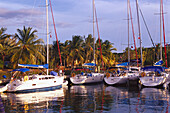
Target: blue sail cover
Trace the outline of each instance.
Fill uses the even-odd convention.
[[[163,63],[163,61],[161,60],[157,62],[153,65],[156,66],[161,66]]]
[[[40,65],[27,64],[18,64],[18,66],[25,67],[38,68],[44,68],[48,69],[48,64]]]
[[[84,63],[83,66],[96,66],[96,64],[94,63]]]
[[[157,71],[161,72],[165,71],[165,68],[161,66],[150,66],[142,68],[143,71],[152,71],[156,72]]]
[[[16,71],[18,71],[25,72],[30,70],[26,68],[17,68],[19,69],[15,69],[11,72]]]
[[[123,63],[115,65],[118,67],[121,66],[128,66],[129,64],[129,62],[125,62]]]

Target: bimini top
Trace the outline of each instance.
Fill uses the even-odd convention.
[[[38,68],[44,68],[48,69],[48,64],[40,65],[27,64],[18,64],[18,66],[25,67]]]
[[[166,68],[161,66],[150,66],[142,68],[143,71],[154,71],[154,72],[158,71],[162,72],[165,71]]]
[[[17,68],[19,69],[15,69],[11,72],[16,71],[26,72],[31,70],[27,68]]]
[[[85,63],[81,66],[96,66],[96,64],[94,63]]]
[[[124,66],[128,66],[129,64],[129,62],[125,62],[123,63],[115,65],[118,67]]]

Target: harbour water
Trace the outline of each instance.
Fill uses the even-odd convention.
[[[61,89],[53,91],[45,92],[30,93],[20,94],[15,94],[9,93],[7,94],[1,93],[1,109],[3,110],[4,107],[5,113],[21,113],[25,112],[36,113],[77,113],[119,113],[166,113],[170,112],[170,104],[169,100],[170,98],[170,94],[169,90],[164,89],[152,88],[144,88],[140,89],[137,87],[132,86],[128,87],[124,86],[120,87],[121,86],[107,86],[104,84],[94,84],[90,85],[73,85],[69,87],[64,87]]]

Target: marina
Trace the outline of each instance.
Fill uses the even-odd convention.
[[[11,112],[58,112],[62,113],[71,112],[109,112],[107,113],[116,112],[127,113],[127,112],[131,113],[148,112],[160,112],[165,113],[169,112],[169,104],[170,94],[168,90],[156,88],[144,88],[140,89],[137,87],[121,87],[107,86],[101,83],[102,84],[84,85],[75,85],[68,87],[64,87],[61,89],[53,91],[45,92],[25,93],[21,94],[9,93],[5,94],[5,93],[1,94],[1,96],[2,104],[6,113]]]
[[[169,20],[170,2],[166,0],[149,1],[145,0],[142,1],[136,0],[75,0],[71,1],[67,0],[30,0],[28,1],[10,0],[0,1],[0,79],[0,113],[91,113],[170,113],[170,41]]]

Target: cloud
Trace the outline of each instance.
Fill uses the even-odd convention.
[[[3,8],[0,8],[1,12],[0,13],[0,17],[6,19],[15,18],[19,18],[23,17],[21,18],[27,17],[32,15],[35,16],[36,15],[37,16],[42,14],[42,12],[37,10],[23,9],[15,10],[11,10]]]

